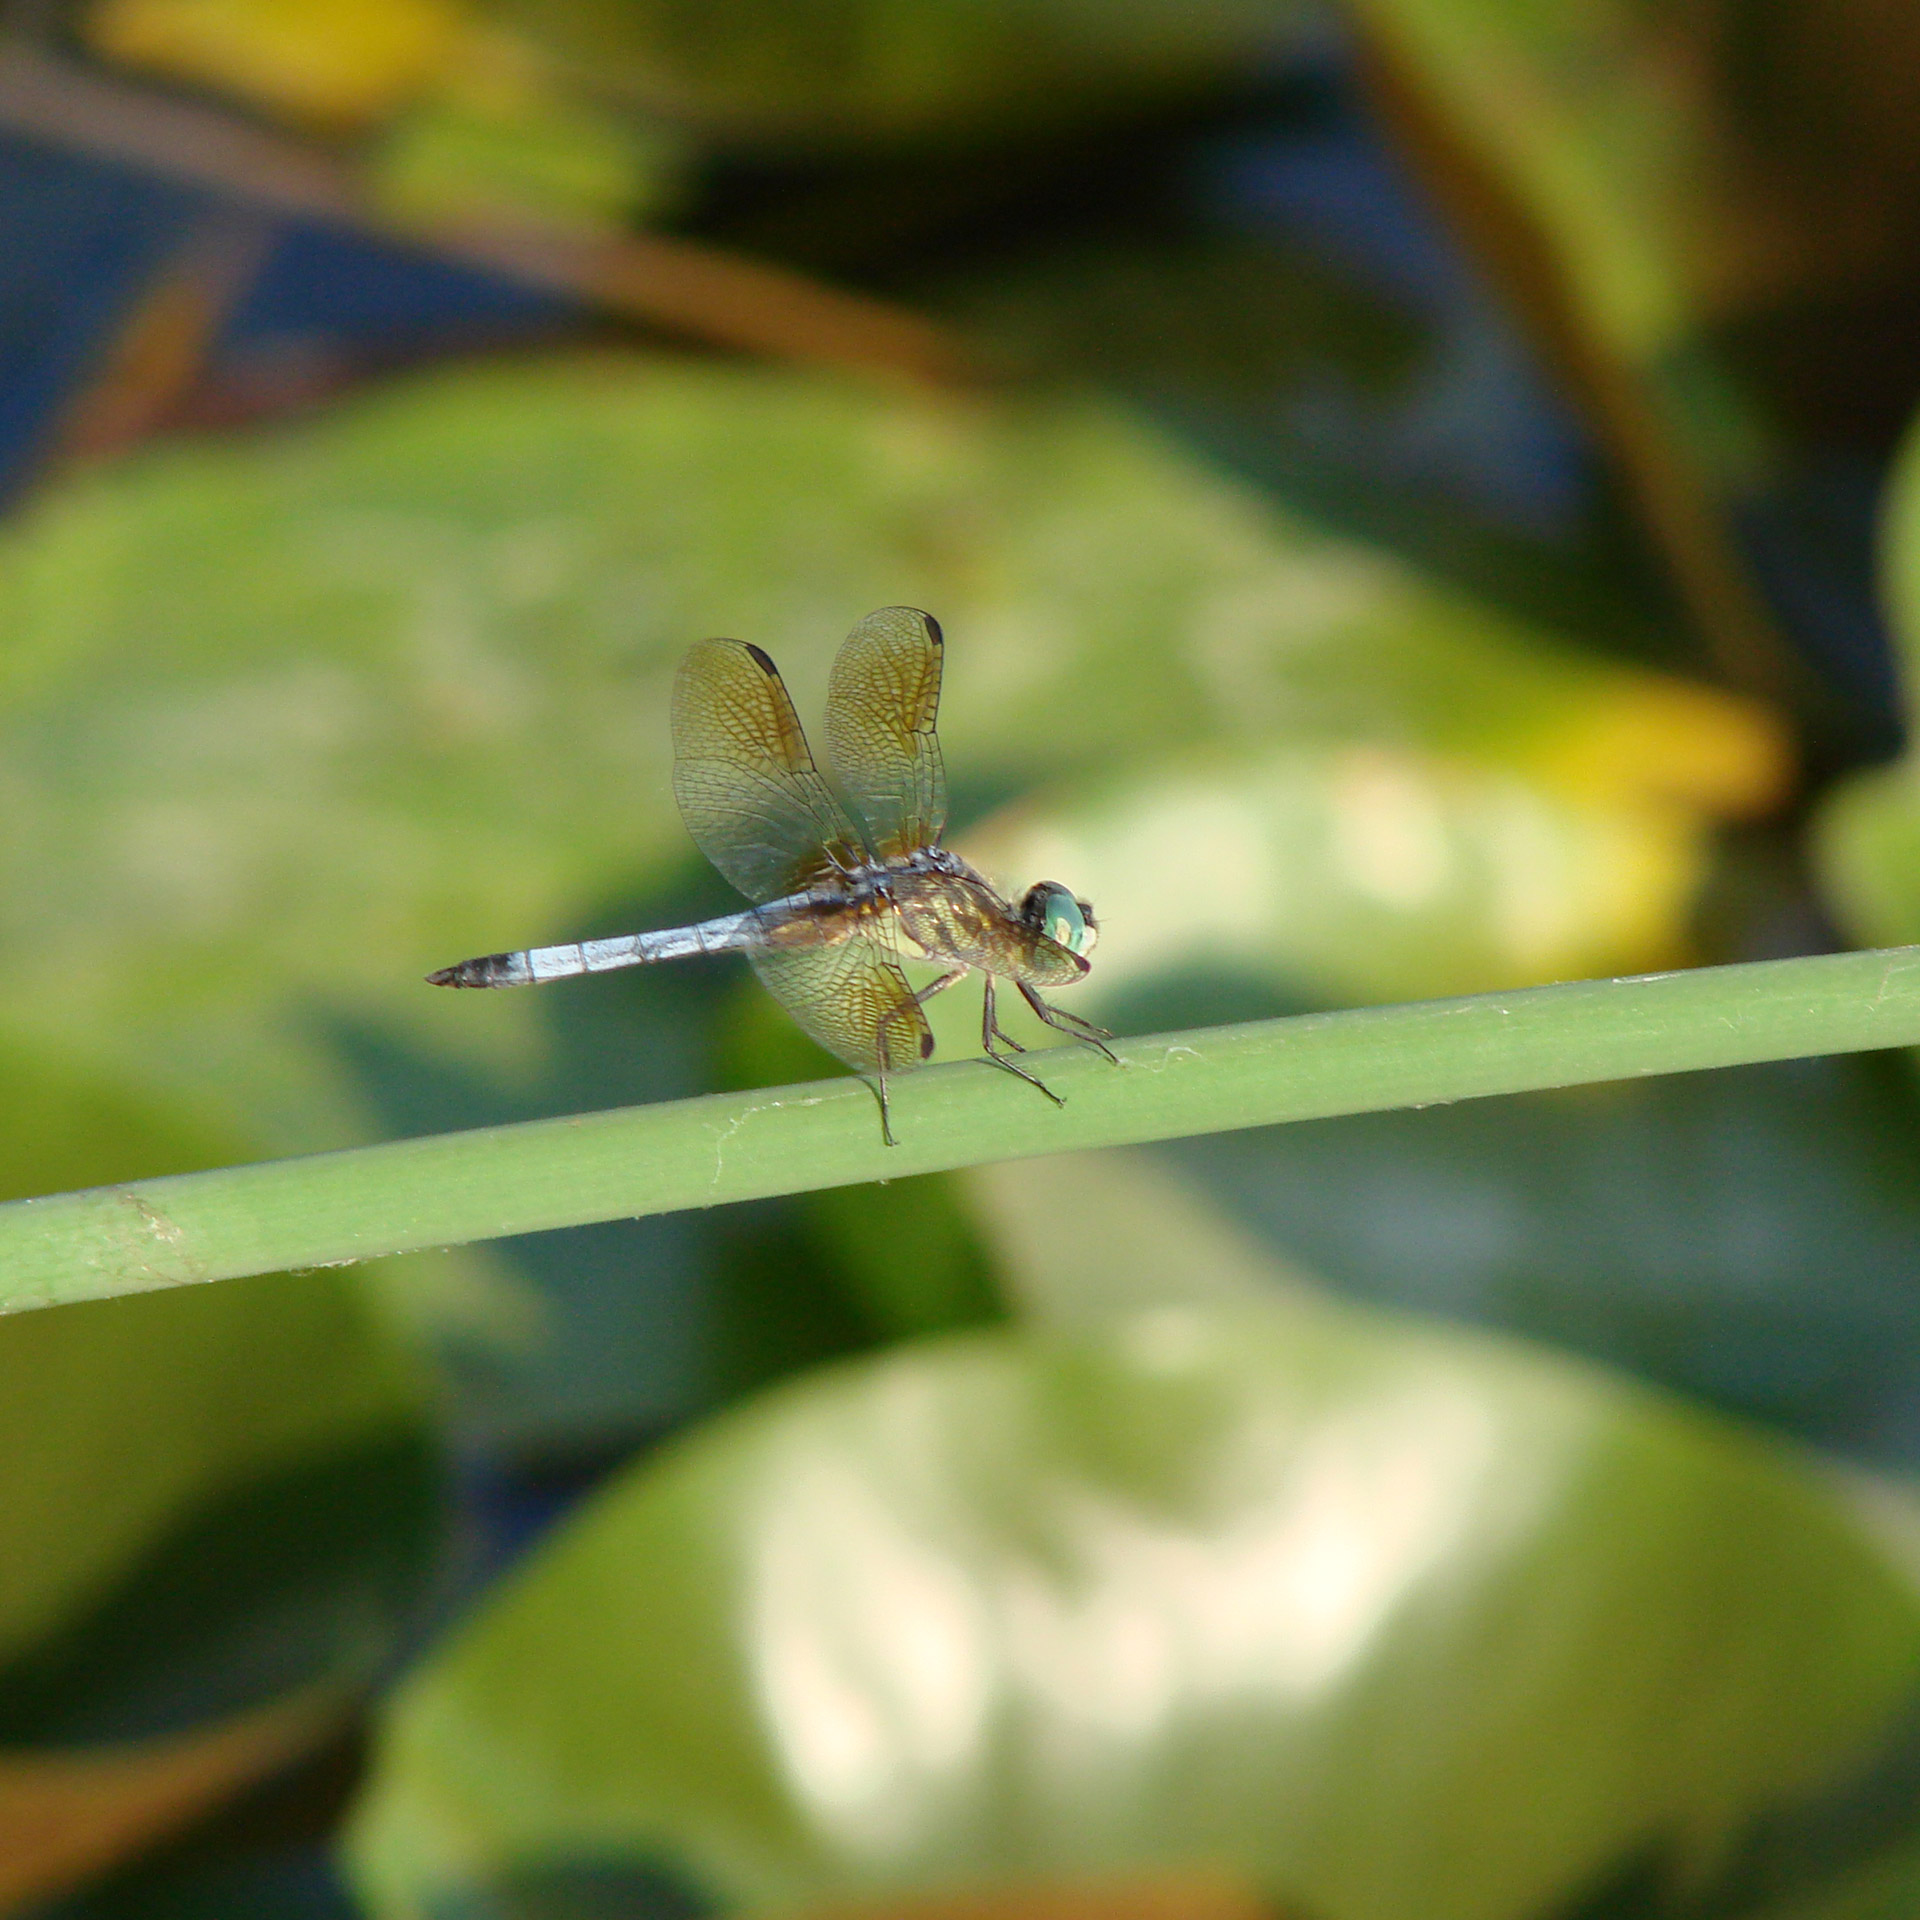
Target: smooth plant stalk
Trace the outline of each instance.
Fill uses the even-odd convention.
[[[895,1148],[882,1146],[874,1097],[859,1080],[842,1079],[516,1124],[0,1205],[0,1311],[22,1309],[879,1179],[1007,1159],[1506,1093],[1818,1054],[1920,1045],[1920,947],[1903,947],[1303,1016],[1116,1042],[1118,1067],[1079,1047],[1047,1054],[1047,1079],[1069,1102],[1058,1110],[1009,1078],[968,1060],[923,1070],[894,1084]]]

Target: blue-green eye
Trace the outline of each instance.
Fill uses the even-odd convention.
[[[1055,883],[1039,883],[1029,894],[1029,911],[1045,935],[1077,955],[1083,956],[1091,950],[1097,938],[1097,926],[1086,903],[1077,900],[1068,889]]]

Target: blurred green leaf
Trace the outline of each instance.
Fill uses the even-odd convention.
[[[1624,0],[1569,6],[1526,0],[1355,0],[1379,97],[1457,228],[1467,234],[1592,415],[1673,575],[1704,644],[1728,681],[1793,704],[1818,734],[1853,748],[1880,729],[1859,579],[1821,554],[1821,515],[1842,497],[1848,466],[1884,435],[1874,411],[1909,404],[1904,377],[1855,372],[1888,358],[1873,344],[1892,313],[1906,313],[1913,234],[1910,136],[1893,136],[1902,164],[1887,166],[1889,142],[1851,127],[1855,111],[1890,128],[1881,74],[1911,60],[1912,31],[1895,8],[1691,3],[1651,10]]]
[[[1753,1911],[1752,1920],[1907,1920],[1920,1906],[1920,1847],[1908,1846],[1893,1851],[1846,1878],[1841,1884],[1769,1903]]]
[[[278,1276],[233,1287],[191,1288],[0,1320],[0,1448],[8,1462],[0,1502],[0,1738],[36,1739],[18,1719],[22,1663],[45,1659],[53,1640],[98,1608],[123,1603],[122,1583],[214,1508],[367,1451],[423,1445],[421,1381],[355,1274]],[[0,1117],[0,1192],[33,1193],[75,1178],[124,1178],[148,1151],[206,1158],[209,1138],[46,1060],[10,1050],[5,1069],[11,1099]],[[250,1575],[228,1566],[210,1598],[244,1613],[247,1582],[275,1583],[284,1573],[265,1559]],[[213,1617],[178,1622],[212,1646],[221,1631]],[[366,1548],[376,1554],[390,1549],[370,1511]],[[419,1551],[422,1520],[415,1514],[398,1531]],[[112,1663],[103,1659],[87,1678],[103,1685]],[[324,1659],[297,1677],[329,1669]]]
[[[1319,1276],[1287,1262],[1148,1153],[1122,1149],[1006,1162],[969,1169],[960,1178],[963,1192],[998,1263],[1012,1308],[1033,1323],[1068,1328],[1103,1324],[1122,1314],[1175,1304],[1235,1311],[1319,1296]]]
[[[568,94],[510,40],[470,36],[461,44],[465,57],[450,63],[390,129],[368,160],[367,190],[384,213],[402,222],[422,225],[528,219],[617,232],[629,220],[659,217],[678,196],[688,157],[680,140],[659,126],[613,112],[597,99]]]
[[[1911,751],[1895,764],[1871,768],[1837,784],[1824,795],[1813,823],[1811,844],[1817,870],[1835,914],[1855,941],[1870,945],[1883,929],[1920,927],[1920,762]],[[1884,599],[1895,645],[1908,727],[1911,732],[1916,673],[1920,673],[1920,428],[1911,428],[1888,485],[1883,519],[1881,560]]]
[[[1858,944],[1871,944],[1883,929],[1920,926],[1920,775],[1910,757],[1890,766],[1874,768],[1842,781],[1824,795],[1814,819],[1810,845],[1826,895],[1848,935]]]
[[[1862,1057],[1726,1070],[1410,1112],[1321,1121],[1176,1144],[1163,1158],[1271,1249],[1361,1300],[1479,1321],[1549,1340],[1807,1438],[1894,1464],[1912,1465],[1920,1438],[1920,1302],[1913,1287],[1920,1216],[1920,1101],[1900,1061]]]
[[[597,82],[722,140],[817,148],[1053,130],[1223,85],[1301,28],[1304,11],[1294,0],[1203,0],[1202,5],[1139,0],[1092,10],[1074,0],[992,0],[992,4],[955,5],[952,0],[834,0],[799,11],[770,0],[721,0],[692,10],[657,0],[509,0],[505,17]]]
[[[1573,977],[1629,973],[1692,958],[1685,921],[1708,859],[1697,814],[1663,799],[1604,790],[1574,794],[1520,769],[1388,743],[1208,756],[1023,809],[962,842],[989,871],[1070,875],[1102,915],[1102,948],[1085,998],[1105,1010],[1160,977],[1207,967],[1262,981],[1286,998],[1314,1003],[1409,999]],[[1646,766],[1664,764],[1651,740]]]
[[[904,1338],[994,1321],[1003,1315],[993,1267],[955,1198],[950,1177],[925,1174],[859,1188],[829,1188],[804,1196],[796,1204],[799,1218],[888,1337]]]
[[[0,1322],[0,1775],[0,1898],[43,1889],[182,1819],[313,1740],[391,1652],[419,1609],[442,1547],[442,1477],[417,1374],[358,1274],[316,1273],[137,1296]],[[10,1097],[0,1116],[0,1194],[127,1176],[158,1155],[194,1164],[226,1151],[208,1126],[138,1102],[50,1057],[7,1048],[3,1075]]]
[[[1653,1847],[1696,1875],[1736,1840],[1748,1819],[1865,1765],[1916,1678],[1920,1619],[1911,1585],[1822,1478],[1777,1449],[1581,1369],[1482,1340],[1399,1325],[1295,1295],[1263,1308],[1172,1306],[1081,1328],[960,1336],[780,1389],[613,1484],[400,1693],[352,1844],[360,1885],[383,1916],[452,1912],[505,1877],[573,1860],[656,1862],[724,1900],[750,1904],[1206,1861],[1236,1864],[1328,1920],[1517,1918],[1566,1901],[1625,1856]],[[1030,1262],[1075,1250],[1072,1205],[1034,1209]],[[1140,1254],[1178,1269],[1177,1238]]]

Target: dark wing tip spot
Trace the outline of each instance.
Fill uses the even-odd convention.
[[[937,649],[943,647],[944,641],[943,632],[939,622],[930,614],[922,612],[921,617],[925,622],[932,645]]]
[[[772,659],[764,650],[754,643],[743,643],[746,651],[763,672],[770,677],[778,678],[777,670]]]
[[[919,1046],[920,1058],[924,1061],[931,1058],[935,1049],[935,1042],[933,1034],[929,1031],[924,1031],[920,1037]]]

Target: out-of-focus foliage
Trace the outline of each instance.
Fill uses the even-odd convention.
[[[1635,499],[1727,679],[1774,684],[1760,580],[1820,613],[1830,584],[1767,514],[1830,471],[1824,433],[1911,378],[1903,334],[1845,330],[1915,255],[1914,24],[1882,3],[1367,0],[1347,11],[1401,153],[1336,85],[1329,16],[1282,1],[527,1],[314,5],[308,0],[91,0],[73,18],[89,50],[341,141],[381,215],[418,230],[531,222],[600,234],[680,208],[699,234],[936,308],[1027,388],[942,401],[656,357],[494,367],[398,385],[293,430],[155,453],[48,491],[0,536],[0,1066],[5,1182],[23,1191],[826,1071],[742,969],[685,967],[510,996],[431,995],[417,976],[466,952],[697,918],[733,901],[693,860],[669,799],[666,688],[690,639],[730,631],[772,650],[813,721],[833,646],[873,604],[926,604],[951,638],[944,724],[960,846],[1009,883],[1054,876],[1093,896],[1105,933],[1079,1006],[1127,1029],[1799,948],[1825,937],[1796,871],[1787,722],[1754,702],[1619,663],[1690,656],[1602,469]],[[388,1723],[358,1856],[384,1915],[681,1918],[697,1897],[971,1887],[939,1915],[1199,1915],[1112,1875],[1224,1859],[1315,1920],[1694,1913],[1786,1920],[1903,1920],[1912,1903],[1913,1503],[1576,1365],[1390,1318],[1387,1306],[1517,1328],[1883,1462],[1919,1458],[1920,1099],[1890,1062],[1851,1060],[1337,1122],[596,1229],[379,1275],[445,1362],[455,1429],[513,1470],[601,1460],[820,1361],[843,1360],[632,1467],[425,1663]],[[0,1322],[0,1900],[136,1844],[308,1740],[392,1647],[427,1577],[436,1497],[417,1384],[357,1281],[323,1273]],[[1903,762],[1815,801],[1824,902],[1858,938],[1920,939],[1920,778]],[[100,1920],[300,1904],[215,1864],[101,1892]],[[1920,632],[1920,447],[1896,484],[1887,565],[1904,645]],[[978,999],[932,1005],[943,1054],[977,1050]],[[28,1838],[78,1807],[92,1855],[34,1853]]]
[[[718,138],[832,147],[1042,131],[1195,95],[1283,48],[1308,12],[1294,0],[1132,0],[1112,8],[1090,8],[1076,0],[995,0],[989,5],[920,0],[835,0],[798,9],[763,0],[723,0],[689,9],[670,0],[512,0],[484,11],[450,0],[94,0],[85,17],[89,42],[110,58],[218,89],[324,128],[355,127],[388,114],[422,89],[462,40],[501,21],[561,66],[573,91],[619,96]]]
[[[680,144],[663,131],[558,91],[509,44],[476,41],[464,59],[399,117],[370,160],[368,185],[381,209],[403,224],[426,226],[515,217],[586,228],[614,228],[625,218],[658,215],[674,198],[684,157]]]
[[[1326,1920],[1489,1919],[1551,1911],[1635,1850],[1656,1849],[1682,1879],[1708,1871],[1761,1808],[1780,1808],[1866,1763],[1915,1676],[1920,1630],[1912,1587],[1829,1485],[1782,1452],[1567,1364],[1279,1294],[1268,1307],[1166,1307],[1072,1331],[984,1334],[903,1351],[778,1391],[612,1485],[402,1691],[353,1843],[361,1883],[381,1915],[424,1915],[491,1885],[511,1904],[583,1860],[677,1878],[747,1905],[980,1879],[1091,1875],[1193,1859],[1233,1863]],[[1087,1219],[1045,1190],[1018,1230],[1070,1248]],[[1132,1248],[1131,1264],[1181,1291],[1192,1250],[1173,1234]]]
[[[23,1313],[0,1325],[0,1785],[0,1901],[55,1887],[285,1760],[332,1724],[415,1618],[442,1544],[437,1453],[417,1372],[355,1274],[309,1274],[127,1298],[71,1312]],[[74,1072],[71,1063],[9,1047],[0,1122],[0,1179],[9,1198],[57,1189],[167,1161],[219,1161],[233,1146]]]
[[[1738,704],[1550,649],[1388,566],[1276,516],[1118,416],[1079,402],[997,415],[891,404],[784,376],[606,365],[452,377],[259,446],[168,455],[47,502],[0,557],[14,640],[5,688],[12,873],[4,944],[21,1017],[158,1097],[223,1109],[268,1151],[354,1136],[406,1033],[413,1107],[375,1099],[387,1125],[454,1125],[500,1103],[473,1076],[522,1080],[555,1058],[546,1009],[585,1001],[447,1001],[421,991],[416,974],[458,952],[565,933],[606,899],[665,915],[685,843],[666,790],[662,692],[689,633],[727,628],[772,645],[806,693],[860,599],[893,596],[939,607],[957,640],[945,732],[963,805],[1044,782],[1127,804],[1108,767],[1124,760],[1152,790],[1203,764],[1277,763],[1300,818],[1273,828],[1291,863],[1261,888],[1226,873],[1213,900],[1192,897],[1194,861],[1231,858],[1247,833],[1162,848],[1133,932],[1176,960],[1227,911],[1266,965],[1334,994],[1376,990],[1384,976],[1434,988],[1658,961],[1676,952],[1711,810],[1755,804],[1779,774],[1774,735]],[[1564,874],[1596,833],[1619,849],[1624,879],[1538,935],[1501,932],[1500,862]],[[612,1099],[698,1089],[698,1027],[673,1014],[654,1041],[626,1037],[644,1084],[607,1082]],[[1505,797],[1440,847],[1408,769]],[[1369,936],[1342,971],[1309,938],[1357,899]],[[1622,744],[1692,714],[1698,722],[1652,781]],[[619,1042],[581,1036],[577,1060],[617,1058]]]
[[[1680,955],[1716,817],[1767,805],[1785,774],[1780,736],[1756,708],[1597,659],[1276,511],[1117,410],[1078,398],[990,408],[895,400],[785,374],[614,360],[439,377],[261,441],[158,455],[45,500],[0,544],[0,602],[15,640],[0,680],[10,834],[0,858],[0,944],[17,989],[1,1010],[155,1101],[191,1100],[263,1152],[700,1090],[718,1073],[735,1002],[716,968],[478,1002],[425,992],[419,974],[465,952],[723,910],[726,889],[685,885],[689,853],[668,792],[664,691],[690,635],[727,630],[769,646],[811,710],[851,613],[888,599],[937,608],[954,641],[943,728],[962,818],[1033,792],[971,842],[1014,883],[1051,871],[1091,890],[1110,927],[1096,981],[1132,989],[1201,958],[1293,998],[1441,991],[1664,963]],[[441,1298],[494,1353],[468,1372],[491,1425],[553,1420],[581,1435],[684,1417],[772,1364],[855,1342],[867,1300],[837,1333],[771,1338],[779,1268],[817,1233],[764,1222],[659,1221],[516,1251],[540,1295],[515,1301],[473,1275]],[[936,1005],[943,1048],[977,1050],[977,1013],[957,994]]]
[[[1821,730],[1881,734],[1881,716],[1860,709],[1880,694],[1869,614],[1850,604],[1858,583],[1838,581],[1823,530],[1884,434],[1887,410],[1913,404],[1909,356],[1884,344],[1908,323],[1910,262],[1920,225],[1920,147],[1902,82],[1920,48],[1910,10],[1859,0],[1819,8],[1691,0],[1651,9],[1620,0],[1489,5],[1467,0],[1355,0],[1389,101],[1449,207],[1549,345],[1615,452],[1708,645],[1732,678],[1791,696]],[[1780,638],[1785,623],[1821,671],[1809,676]]]
[[[505,17],[606,86],[719,140],[848,149],[898,141],[1059,130],[1082,121],[1201,92],[1279,50],[1310,14],[1294,0],[1129,0],[1091,7],[1079,0],[823,0],[799,9],[776,0],[712,0],[694,7],[667,0],[505,0]]]
[[[335,130],[380,118],[422,89],[457,45],[468,17],[459,0],[95,0],[84,15],[87,40],[108,58],[234,93],[300,120]]]
[[[1755,1912],[1752,1920],[1906,1920],[1920,1904],[1920,1860],[1912,1849],[1898,1849],[1850,1877],[1841,1884],[1809,1896],[1793,1896],[1766,1905]]]
[[[681,143],[652,121],[605,105],[593,91],[567,83],[533,44],[495,27],[455,0],[374,0],[370,5],[311,4],[311,0],[99,0],[84,17],[89,44],[112,61],[212,89],[324,133],[375,133],[363,152],[365,192],[374,208],[404,226],[437,227],[526,220],[612,232],[631,216],[657,216],[676,196],[685,156]]]
[[[1293,1920],[1231,1876],[1206,1872],[1119,1878],[1091,1883],[1043,1882],[1033,1886],[1003,1886],[965,1893],[859,1902],[852,1908],[837,1902],[808,1909],[803,1920]]]
[[[1865,945],[1920,941],[1920,761],[1910,752],[1898,762],[1861,773],[1835,787],[1824,798],[1812,843],[1827,893],[1851,935]],[[1890,484],[1883,526],[1882,560],[1886,602],[1897,646],[1910,726],[1915,673],[1920,671],[1920,432],[1911,433]]]
[[[1920,1100],[1899,1061],[1861,1057],[1675,1077],[1412,1113],[1364,1116],[1178,1143],[1165,1156],[1264,1242],[1362,1300],[1525,1331],[1829,1445],[1905,1468],[1920,1444],[1920,1300],[1915,1287],[1920,1237]]]
[[[975,838],[971,851],[1002,872],[1073,874],[1109,924],[1094,992],[1106,1001],[1169,969],[1207,967],[1282,980],[1326,998],[1402,998],[1662,965],[1686,953],[1685,915],[1703,877],[1702,818],[1757,812],[1779,792],[1785,770],[1777,738],[1719,695],[1592,669],[1536,647],[1529,658],[1545,671],[1531,690],[1482,641],[1494,622],[1427,627],[1400,662],[1389,634],[1413,634],[1377,600],[1360,617],[1377,631],[1362,637],[1328,621],[1325,653],[1276,658],[1269,641],[1221,671],[1244,674],[1240,712],[1285,711],[1284,744],[1201,756],[1000,820]],[[1358,726],[1316,725],[1318,696],[1336,710],[1350,690],[1324,684],[1359,659],[1394,688]],[[1447,737],[1458,721],[1488,732],[1460,747]],[[1397,723],[1381,726],[1381,710],[1404,700]],[[1178,911],[1169,911],[1168,885],[1179,874]]]
[[[663,693],[689,634],[731,630],[770,647],[811,707],[851,608],[888,597],[937,607],[955,642],[942,730],[963,810],[1045,783],[1089,853],[1135,864],[1125,940],[1176,953],[1195,914],[1210,931],[1221,910],[1285,968],[1294,926],[1364,912],[1367,952],[1304,949],[1319,992],[1367,991],[1386,964],[1407,989],[1509,982],[1673,955],[1714,816],[1766,804],[1785,771],[1780,739],[1761,713],[1730,698],[1588,659],[1282,516],[1115,412],[1080,401],[991,412],[894,403],[784,375],[606,363],[447,376],[260,443],[156,457],[42,503],[0,547],[0,605],[14,639],[0,689],[12,828],[0,945],[36,1032],[110,1053],[146,1084],[237,1097],[289,1147],[353,1130],[318,1030],[287,1018],[302,1000],[382,1020],[475,1062],[529,1060],[537,1003],[424,995],[414,974],[458,951],[562,934],[592,906],[679,870],[685,843],[667,791]],[[1128,790],[1200,796],[1164,847],[1138,847]],[[1500,904],[1514,868],[1550,891],[1546,935]],[[1261,833],[1264,875],[1221,873],[1194,899],[1196,863],[1237,857]],[[1262,772],[1239,806],[1203,804],[1236,765]],[[1599,844],[1619,877],[1596,889],[1584,862]]]
[[[1568,6],[1540,0],[1504,5],[1457,0],[1361,0],[1355,12],[1447,116],[1448,125],[1510,184],[1552,239],[1584,316],[1614,347],[1650,364],[1682,345],[1729,275],[1729,256],[1751,240],[1750,222],[1728,222],[1729,168],[1720,118],[1701,71],[1683,58],[1692,23],[1704,28],[1709,8],[1681,4],[1656,19],[1622,0]]]

